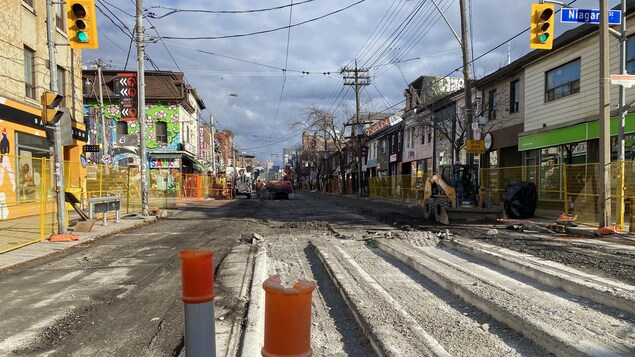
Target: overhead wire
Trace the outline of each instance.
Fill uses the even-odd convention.
[[[260,9],[242,10],[214,10],[192,9],[182,9],[159,6],[151,6],[150,9],[155,8],[172,10],[164,15],[159,16],[153,13],[149,12],[148,16],[155,19],[160,19],[167,16],[180,12],[196,12],[201,13],[224,14],[238,14],[251,13],[264,12],[282,9],[289,7],[297,6],[302,4],[309,3],[316,0],[306,0],[293,4],[287,5],[283,5],[275,7],[265,8]]]
[[[195,37],[173,36],[164,36],[165,39],[193,40],[212,40],[232,38],[237,38],[258,35],[287,29],[299,26],[316,21],[341,12],[353,7],[366,1],[367,0],[358,0],[358,1],[345,7],[339,9],[328,13],[318,17],[307,20],[297,23],[272,29],[240,34],[217,36],[201,36]]]
[[[288,65],[289,49],[290,45],[291,27],[289,27],[287,35],[286,52],[283,73],[282,85],[281,89],[278,103],[271,130],[270,137],[270,142],[274,132],[280,109],[281,105],[286,83],[286,70]],[[289,24],[291,24],[293,11],[293,7],[290,7],[289,14]],[[293,0],[291,0],[291,5],[293,5]]]

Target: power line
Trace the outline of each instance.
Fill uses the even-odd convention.
[[[295,27],[316,21],[338,13],[346,10],[350,8],[366,1],[367,0],[359,0],[359,1],[340,9],[333,11],[321,16],[297,23],[277,28],[248,33],[232,35],[216,36],[185,37],[177,36],[165,36],[164,39],[194,40],[211,40],[233,38],[237,38],[269,33],[290,28]]]
[[[213,14],[237,14],[252,13],[263,12],[287,8],[315,1],[316,0],[307,0],[296,3],[293,3],[289,5],[285,5],[274,7],[260,9],[244,10],[213,10],[191,9],[182,9],[172,8],[160,6],[151,6],[150,9],[155,8],[171,10],[171,11],[163,15],[157,15],[152,12],[148,12],[148,17],[155,19],[160,19],[173,14],[180,12],[212,13]]]

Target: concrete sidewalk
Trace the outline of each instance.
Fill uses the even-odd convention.
[[[107,225],[103,226],[101,220],[97,220],[91,231],[86,233],[75,233],[80,239],[76,241],[66,242],[50,242],[46,240],[34,243],[0,254],[0,271],[14,268],[26,262],[52,255],[74,246],[100,238],[112,235],[158,221],[158,216],[143,216],[134,213],[122,216],[119,222],[115,224],[114,220],[108,221]],[[72,234],[72,227],[68,232]]]

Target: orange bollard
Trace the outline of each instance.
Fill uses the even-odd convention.
[[[213,252],[209,250],[186,250],[179,253],[182,271],[182,299],[185,305],[185,347],[187,356],[216,356],[214,316],[213,257]]]
[[[281,279],[279,275],[272,275],[262,285],[266,293],[265,298],[265,335],[264,346],[261,351],[263,357],[280,357],[284,356],[301,357],[308,357],[312,355],[312,350],[310,345],[311,323],[311,309],[312,293],[316,286],[315,282],[304,280],[298,280],[292,288],[286,288],[281,285]]]

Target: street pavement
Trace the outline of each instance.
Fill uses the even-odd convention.
[[[142,217],[139,212],[122,216],[120,222],[116,223],[111,219],[104,227],[101,220],[97,220],[90,233],[74,233],[79,237],[79,241],[65,242],[50,242],[46,240],[23,246],[0,254],[0,271],[65,250],[76,245],[80,244],[152,223],[159,218],[155,215]],[[4,242],[11,242],[22,245],[39,239],[39,216],[35,216],[0,222],[0,232],[11,239],[3,239]],[[554,211],[539,211],[529,221],[537,223],[541,226],[547,226],[553,224],[556,217],[561,213]],[[579,225],[575,227],[568,227],[568,232],[573,235],[584,237],[597,237],[596,231],[597,227],[585,225]],[[388,203],[402,205],[399,202],[365,197],[361,198],[353,195],[346,195],[347,198],[368,200],[370,204]],[[211,200],[195,203],[215,206],[227,201],[219,201]],[[159,211],[161,215],[165,214],[170,215],[179,211],[164,209]],[[619,235],[620,238],[633,239],[633,235]],[[416,204],[405,204],[415,208]]]

